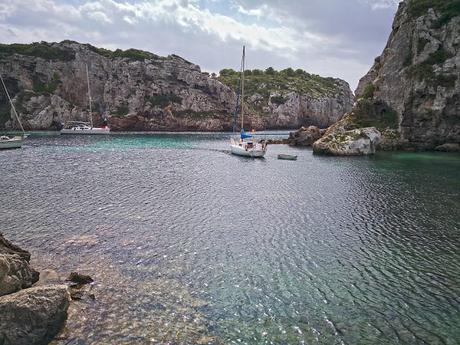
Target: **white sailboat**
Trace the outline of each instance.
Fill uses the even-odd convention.
[[[13,111],[13,112],[22,132],[22,135],[11,136],[3,135],[0,136],[0,149],[6,149],[21,148],[24,140],[26,137],[24,129],[15,108],[10,96],[3,79],[0,74],[0,79],[4,90],[6,94]]]
[[[241,95],[240,99],[241,107],[241,131],[238,137],[231,138],[231,153],[236,155],[254,158],[263,158],[267,150],[267,145],[265,141],[259,141],[254,139],[253,135],[249,134],[244,131],[244,84],[245,60],[245,46],[243,46],[243,50],[241,66]],[[238,114],[235,112],[235,116]]]
[[[92,117],[92,101],[90,89],[88,66],[86,64],[86,71],[88,92],[89,108],[89,122],[77,121],[68,121],[64,124],[64,128],[61,130],[61,134],[85,134],[89,135],[106,134],[110,134],[110,128],[106,125],[102,127],[94,127]]]

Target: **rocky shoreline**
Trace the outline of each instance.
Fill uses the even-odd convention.
[[[80,299],[85,290],[81,286],[90,281],[90,277],[81,275],[77,273],[72,273],[69,278],[72,282],[68,284],[61,283],[55,271],[45,270],[41,274],[30,266],[31,253],[11,243],[0,232],[0,345],[41,345],[48,344],[60,331],[63,327],[67,318],[67,313],[71,299]]]

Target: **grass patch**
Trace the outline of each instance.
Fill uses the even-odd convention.
[[[50,81],[47,83],[43,83],[37,75],[33,75],[33,89],[36,94],[50,94],[54,93],[61,82],[59,74],[55,72],[52,77]]]
[[[431,85],[436,86],[450,87],[454,87],[456,79],[457,79],[455,75],[436,75],[433,66],[435,65],[442,64],[448,59],[452,57],[453,55],[442,48],[430,55],[428,59],[421,63],[412,66],[408,68],[407,72],[411,77],[416,79],[419,81],[425,81]]]
[[[371,83],[368,83],[364,88],[363,92],[361,96],[362,98],[367,99],[373,99],[375,90],[375,86]]]
[[[424,38],[419,38],[417,42],[417,52],[420,53],[424,50],[425,47],[430,41]]]
[[[275,104],[279,106],[285,104],[287,100],[288,99],[282,96],[272,96],[270,99],[271,103]]]
[[[44,42],[36,42],[29,44],[0,44],[0,56],[6,57],[15,54],[30,56],[41,58],[48,60],[69,61],[75,59],[75,53],[70,50],[52,46],[52,44]]]
[[[214,118],[216,114],[214,111],[203,111],[199,112],[191,110],[184,110],[180,111],[174,112],[175,115],[182,117],[187,117],[195,119],[205,119]]]
[[[147,100],[153,106],[165,107],[172,103],[181,104],[182,102],[182,98],[174,94],[163,94],[161,95],[157,95],[149,97]]]
[[[118,106],[115,111],[111,112],[111,115],[117,117],[123,117],[129,114],[129,108],[127,104],[123,104],[123,105]]]
[[[455,17],[460,16],[460,0],[410,0],[408,4],[408,9],[409,15],[413,18],[417,18],[427,13],[430,8],[434,9],[438,13],[440,17],[436,24],[437,27],[440,27],[448,23],[451,19]]]
[[[397,112],[385,103],[381,101],[374,101],[366,99],[358,102],[350,118],[353,124],[357,126],[357,128],[374,127],[381,131],[387,128],[397,129],[399,125],[399,120]]]

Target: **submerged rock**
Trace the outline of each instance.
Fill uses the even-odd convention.
[[[0,344],[5,345],[35,345],[48,344],[61,328],[66,320],[70,297],[65,285],[55,285],[53,286],[44,286],[34,287],[6,296],[0,297]]]
[[[381,133],[374,127],[367,128],[362,128],[345,131],[338,131],[327,134],[313,144],[313,152],[317,154],[325,154],[341,156],[346,156],[367,155],[374,154],[381,137]]]
[[[319,140],[324,133],[322,133],[321,129],[315,126],[309,126],[308,128],[302,127],[298,130],[289,134],[289,138],[288,140],[290,145],[297,146],[311,146],[315,141]]]
[[[71,272],[71,273],[67,279],[67,280],[77,284],[88,284],[93,282],[94,280],[88,275],[81,274],[77,272]]]
[[[458,143],[445,143],[447,144],[440,145],[435,148],[436,151],[447,152],[460,152],[460,144]]]

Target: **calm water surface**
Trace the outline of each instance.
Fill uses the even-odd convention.
[[[337,158],[313,156],[309,150],[298,150],[284,146],[270,146],[265,160],[250,160],[228,155],[228,135],[222,134],[168,135],[89,137],[30,137],[22,150],[0,151],[1,188],[0,229],[9,238],[32,252],[34,265],[39,269],[52,268],[64,277],[72,270],[90,274],[96,281],[92,291],[97,299],[73,302],[67,328],[57,344],[405,344],[459,344],[460,337],[460,155],[421,153],[389,153],[370,158]],[[298,162],[276,160],[277,153],[299,154]]]

